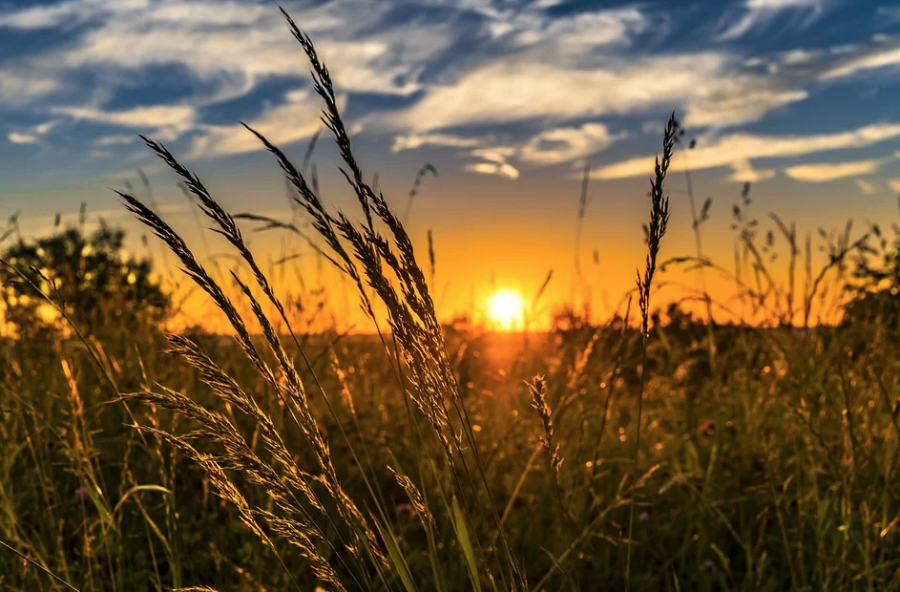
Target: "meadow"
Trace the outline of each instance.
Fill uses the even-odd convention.
[[[70,228],[43,239],[19,237],[13,225],[1,237],[5,329],[0,350],[0,591],[296,590],[433,591],[745,590],[749,591],[900,590],[900,371],[897,341],[900,329],[900,225],[820,234],[816,244],[827,254],[824,266],[813,268],[813,242],[773,214],[770,233],[753,217],[750,186],[737,196],[732,215],[738,254],[735,264],[705,258],[700,239],[711,205],[690,203],[698,251],[689,255],[666,251],[668,166],[676,150],[687,150],[674,114],[664,129],[647,201],[646,260],[620,313],[600,324],[573,307],[556,311],[550,332],[498,333],[462,319],[438,319],[432,297],[434,253],[419,254],[385,196],[366,182],[338,108],[334,82],[310,40],[285,14],[289,28],[308,59],[325,121],[360,209],[346,214],[330,207],[305,172],[262,135],[249,128],[280,166],[325,262],[346,275],[375,333],[310,332],[317,294],[302,302],[282,294],[246,242],[241,226],[262,222],[271,232],[300,233],[291,221],[235,219],[161,143],[144,141],[182,183],[206,225],[226,240],[236,258],[231,271],[203,262],[146,198],[124,189],[119,198],[185,272],[182,288],[202,292],[231,325],[225,336],[195,326],[172,334],[162,330],[177,308],[177,297],[159,284],[150,264],[124,254],[121,231]],[[656,293],[664,269],[679,267],[697,275],[725,273],[734,281],[735,299],[718,303],[701,290],[691,302],[663,302]],[[790,272],[785,281],[771,269],[779,248]],[[712,308],[735,310],[730,322],[712,322]]]

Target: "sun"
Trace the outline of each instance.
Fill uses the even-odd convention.
[[[523,299],[519,293],[511,290],[498,290],[490,296],[488,303],[488,318],[494,324],[497,329],[508,331],[522,324],[524,315],[524,303]]]

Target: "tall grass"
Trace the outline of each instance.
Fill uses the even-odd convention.
[[[200,179],[163,145],[146,137],[145,143],[175,174],[199,215],[236,253],[235,269],[209,268],[152,203],[127,190],[117,192],[127,210],[158,238],[188,278],[228,320],[231,341],[200,333],[138,335],[129,327],[105,327],[102,341],[77,325],[52,278],[3,262],[4,281],[23,283],[56,310],[67,331],[32,331],[0,341],[0,590],[365,590],[369,591],[546,590],[888,590],[900,588],[900,500],[896,480],[900,440],[896,334],[881,316],[852,319],[840,326],[812,325],[842,311],[850,266],[891,254],[886,241],[871,247],[882,231],[822,233],[828,262],[814,272],[807,238],[806,282],[798,288],[799,234],[795,225],[770,216],[790,250],[787,286],[773,268],[774,231],[760,243],[747,188],[734,215],[739,258],[733,271],[705,257],[698,241],[694,256],[661,259],[669,220],[668,171],[680,129],[673,114],[663,131],[663,146],[651,179],[646,258],[636,280],[638,322],[631,324],[631,304],[601,327],[573,310],[557,317],[554,330],[538,343],[441,325],[433,298],[435,255],[429,233],[429,274],[424,271],[406,229],[376,184],[367,184],[337,104],[335,84],[310,39],[285,13],[286,23],[310,63],[314,87],[322,101],[325,128],[337,144],[345,177],[356,198],[357,214],[332,209],[322,200],[310,161],[315,139],[299,168],[276,144],[248,126],[285,175],[293,210],[289,221],[228,212]],[[245,240],[240,220],[251,220],[300,239],[349,280],[376,336],[309,335]],[[711,325],[713,306],[735,312],[702,289],[706,323],[673,305],[663,315],[653,308],[667,264],[724,274],[734,281],[741,307],[752,312],[752,321]],[[587,201],[586,174],[578,221],[579,237]],[[1,236],[23,240],[14,219]],[[534,315],[551,271],[533,299]]]

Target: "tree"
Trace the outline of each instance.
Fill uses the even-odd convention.
[[[133,331],[158,326],[171,313],[171,301],[152,273],[150,261],[135,259],[124,251],[125,232],[101,225],[100,229],[88,237],[79,229],[70,229],[32,241],[20,240],[3,252],[2,259],[25,275],[33,284],[60,304],[80,329],[95,334],[100,334],[124,330]],[[60,321],[33,286],[8,269],[4,269],[5,283],[2,298],[7,322],[13,324],[20,335],[60,326]]]

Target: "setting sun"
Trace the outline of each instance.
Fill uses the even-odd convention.
[[[506,330],[510,330],[522,324],[524,312],[524,301],[519,293],[511,290],[499,290],[490,297],[488,304],[488,318],[494,324],[497,329]]]

